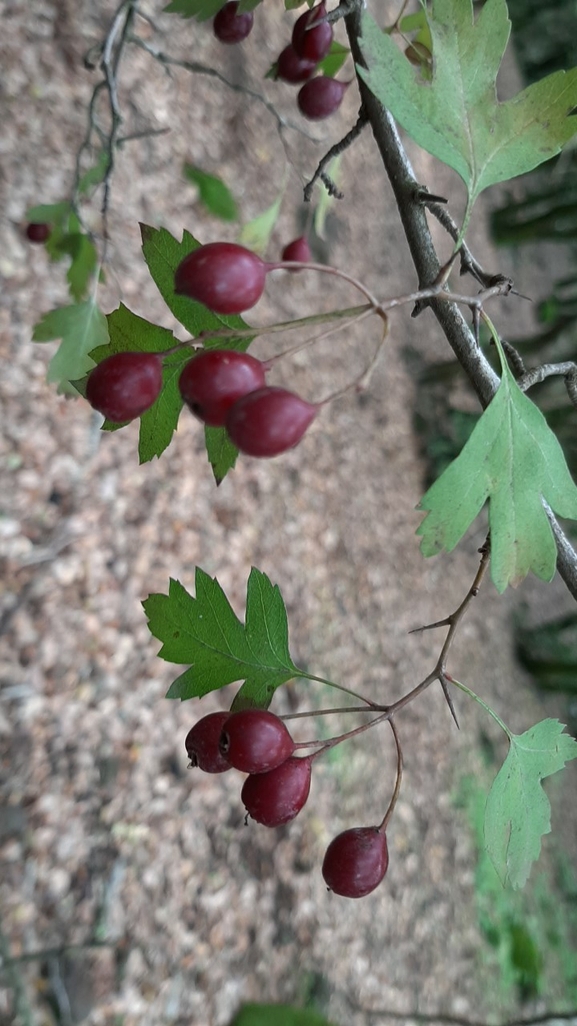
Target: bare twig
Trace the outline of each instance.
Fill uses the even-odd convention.
[[[323,173],[325,169],[331,161],[345,151],[358,137],[369,120],[364,109],[361,104],[356,125],[338,142],[332,146],[320,161],[314,174],[304,189],[304,201],[309,202],[312,195],[313,188],[317,180],[321,177],[331,196],[341,199],[343,195],[337,188],[329,177]],[[332,187],[331,189],[327,183],[328,178]]]
[[[424,1013],[417,1011],[411,1011],[403,1013],[387,1009],[372,1009],[354,1004],[355,1009],[370,1017],[387,1018],[391,1020],[404,1022],[413,1021],[425,1024],[444,1023],[448,1026],[490,1026],[486,1022],[453,1015],[441,1011],[436,1013]],[[501,1026],[540,1026],[557,1021],[570,1022],[577,1022],[577,1009],[567,1012],[559,1012],[549,1011],[533,1017],[512,1019],[505,1022]]]
[[[570,398],[574,405],[577,405],[577,396],[572,393],[577,384],[577,363],[570,361],[553,364],[544,364],[529,371],[524,371],[523,375],[517,382],[520,388],[525,391],[551,376],[563,376],[565,381]]]

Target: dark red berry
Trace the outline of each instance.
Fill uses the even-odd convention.
[[[226,712],[215,712],[205,716],[196,723],[187,734],[185,741],[185,746],[192,766],[198,767],[202,770],[209,773],[220,773],[231,769],[230,763],[224,758],[219,748],[219,741],[222,730],[230,714]]]
[[[247,811],[254,820],[268,827],[275,827],[288,822],[297,815],[306,803],[310,789],[312,760],[310,756],[302,758],[292,756],[269,772],[250,775],[246,780],[241,791],[241,797]]]
[[[327,14],[325,3],[323,2],[299,17],[294,25],[292,37],[292,45],[298,56],[317,63],[323,59],[329,52],[333,37],[332,25],[324,21],[316,27],[315,23]]]
[[[150,408],[157,398],[162,388],[162,365],[160,356],[154,353],[140,352],[120,352],[107,357],[90,372],[86,386],[86,398],[92,406],[110,420],[119,423],[134,419]]]
[[[202,303],[214,312],[225,314],[241,313],[255,305],[261,297],[264,288],[267,266],[258,255],[240,245],[226,242],[216,242],[201,246],[185,257],[175,272],[175,292]]]
[[[295,394],[282,388],[267,386],[245,396],[230,407],[226,422],[226,428],[231,439],[240,451],[248,455],[263,458],[276,456],[297,445],[318,413],[319,407],[304,400]]]
[[[45,243],[49,237],[51,232],[51,226],[46,223],[29,223],[25,229],[25,233],[29,241],[36,243]]]
[[[286,245],[282,252],[282,261],[293,261],[301,263],[311,262],[312,255],[308,241],[304,235]]]
[[[263,363],[248,354],[232,350],[214,350],[201,351],[186,364],[180,376],[179,387],[182,397],[193,413],[206,424],[213,426],[224,426],[229,408],[233,403],[243,396],[265,385],[265,372]]]
[[[213,22],[213,30],[216,37],[220,42],[227,44],[235,44],[244,40],[251,32],[253,25],[253,15],[251,11],[237,14],[238,4],[235,0],[230,0],[217,13]]]
[[[339,107],[342,101],[344,94],[350,83],[341,82],[327,76],[318,76],[305,83],[299,91],[297,98],[298,107],[303,115],[310,120],[321,120],[333,114]]]
[[[281,53],[278,58],[277,65],[277,77],[282,80],[291,84],[298,84],[307,81],[313,73],[316,67],[316,62],[308,60],[299,56],[293,47],[290,43]]]
[[[246,709],[230,715],[222,731],[220,738],[220,751],[230,764],[243,772],[255,774],[268,772],[287,760],[294,753],[295,745],[290,734],[283,721],[273,713],[259,709]]]
[[[387,870],[389,859],[386,835],[373,826],[349,829],[335,837],[329,845],[323,861],[322,873],[327,886],[337,894],[347,897],[359,898],[373,891],[383,879]]]

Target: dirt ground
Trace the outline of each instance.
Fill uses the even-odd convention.
[[[20,1023],[86,1023],[96,1026],[226,1025],[242,1001],[313,1001],[340,1026],[367,1026],[370,1008],[427,1012],[496,1019],[516,1011],[499,996],[490,964],[483,962],[475,910],[472,839],[451,798],[462,775],[479,770],[478,737],[489,725],[465,699],[458,702],[461,731],[456,730],[437,687],[408,709],[399,722],[406,764],[402,795],[390,828],[391,869],[379,891],[357,903],[328,895],[320,873],[323,851],[336,831],[380,819],[394,779],[394,757],[387,729],[370,733],[315,770],[311,799],[299,819],[275,832],[244,821],[237,773],[212,778],[189,770],[182,740],[199,713],[228,705],[234,689],[194,705],[164,701],[166,689],[179,670],[159,660],[139,603],[151,592],[165,592],[171,575],[193,590],[195,565],[218,578],[240,616],[251,564],[266,572],[281,588],[288,610],[294,660],[383,702],[398,697],[430,672],[440,646],[435,633],[407,636],[410,629],[445,615],[458,605],[474,576],[484,529],[477,524],[456,553],[424,562],[415,535],[424,472],[411,422],[414,388],[401,352],[410,344],[427,359],[450,356],[431,316],[396,315],[386,353],[365,394],[348,396],[325,409],[298,449],[267,463],[244,459],[216,491],[197,423],[183,414],[174,442],[160,461],[138,466],[136,425],[106,436],[86,403],[66,400],[44,382],[52,346],[31,343],[31,328],[43,313],[67,302],[63,269],[22,237],[26,207],[67,197],[96,73],[84,69],[81,56],[103,36],[114,5],[80,0],[5,0],[1,12],[1,312],[0,554],[2,559],[0,665],[0,892],[3,957],[47,953],[1,970],[0,1021],[9,1023],[12,987],[19,991]],[[303,227],[302,185],[325,150],[354,123],[358,98],[351,87],[339,114],[312,129],[297,114],[291,89],[261,79],[288,36],[292,19],[265,3],[244,46],[221,49],[208,28],[168,16],[152,0],[142,5],[157,27],[137,18],[138,33],[162,50],[220,68],[234,81],[262,91],[316,143],[290,128],[280,137],[267,109],[206,76],[165,70],[144,52],[128,46],[119,81],[126,133],[168,127],[171,133],[126,144],[120,152],[112,189],[110,267],[98,299],[106,313],[122,302],[137,313],[178,331],[149,276],[139,248],[139,220],[180,235],[185,226],[204,242],[237,232],[206,215],[180,171],[186,159],[230,183],[246,221],[274,201],[290,158],[287,192],[271,248],[276,252]],[[347,197],[330,214],[322,257],[355,274],[381,295],[401,294],[414,286],[414,275],[388,185],[367,130],[343,160],[341,186]],[[511,617],[520,600],[530,601],[536,617],[568,604],[562,586],[530,582],[502,597],[487,583],[461,628],[451,658],[451,671],[481,693],[517,732],[546,714],[512,656]],[[370,330],[331,340],[288,361],[274,375],[309,398],[320,398],[349,380],[375,341]],[[312,275],[278,278],[249,320],[264,323],[356,302],[354,294]],[[486,242],[481,209],[473,237],[476,255],[496,270],[513,273],[521,290],[541,299],[552,276],[551,253],[496,255]],[[463,195],[456,178],[408,144],[422,181],[459,207]],[[558,830],[565,795],[564,834],[575,853],[575,773],[569,770],[556,790]],[[318,685],[298,685],[274,703],[281,712],[334,702]],[[492,311],[503,331],[528,325],[529,304],[497,303]],[[255,354],[277,352],[288,343],[269,338],[256,343]],[[529,1011],[554,1006],[563,995],[545,994]]]

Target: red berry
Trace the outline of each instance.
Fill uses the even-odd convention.
[[[46,223],[29,223],[25,229],[25,233],[29,241],[36,243],[42,243],[46,242],[50,235],[51,231],[51,226]]]
[[[317,63],[323,59],[329,52],[333,37],[333,31],[331,23],[323,22],[315,27],[310,27],[326,15],[326,7],[324,1],[299,17],[294,26],[292,36],[292,45],[298,56]]]
[[[224,242],[216,242],[201,246],[185,257],[175,272],[175,292],[202,303],[214,312],[225,314],[241,313],[255,305],[261,297],[264,288],[267,266],[258,255],[240,245]]]
[[[265,385],[265,372],[263,363],[246,353],[230,350],[214,350],[201,351],[185,365],[180,377],[179,386],[182,397],[193,413],[203,422],[212,426],[224,426],[229,407],[241,397]]]
[[[373,891],[383,879],[387,870],[389,860],[386,835],[373,826],[349,829],[335,837],[329,845],[323,861],[322,873],[327,886],[337,894],[347,897],[359,898]]]
[[[268,772],[287,760],[294,753],[295,745],[290,734],[283,721],[273,713],[260,709],[246,709],[230,715],[222,731],[220,738],[220,751],[230,764],[241,771],[255,774]]]
[[[231,765],[222,755],[219,748],[219,740],[224,725],[230,714],[226,712],[215,712],[205,716],[196,723],[187,734],[185,741],[186,750],[192,765],[208,773],[220,773],[231,769]]]
[[[226,422],[226,428],[231,439],[240,451],[248,455],[263,458],[276,456],[297,445],[318,413],[319,407],[304,400],[295,394],[282,388],[268,386],[247,394],[230,407]]]
[[[286,245],[282,252],[282,261],[295,261],[301,263],[311,262],[312,255],[308,241],[304,235]]]
[[[293,47],[290,43],[281,53],[278,58],[277,65],[277,77],[282,80],[291,84],[297,84],[307,81],[313,73],[316,67],[316,62],[308,60],[299,56]]]
[[[238,2],[231,0],[217,12],[213,22],[213,30],[217,39],[226,44],[236,44],[245,39],[251,32],[253,25],[253,15],[251,11],[237,14]]]
[[[310,789],[312,760],[310,756],[299,758],[291,756],[285,762],[268,772],[250,775],[246,780],[241,791],[241,798],[249,815],[258,822],[268,827],[275,827],[290,821],[298,814],[307,801]]]
[[[321,120],[333,114],[339,107],[342,101],[344,94],[350,83],[341,82],[327,76],[318,76],[305,83],[299,91],[297,98],[298,107],[303,115],[310,120]]]
[[[156,400],[162,388],[162,363],[159,354],[145,352],[120,352],[107,357],[90,372],[86,386],[86,398],[92,406],[110,420],[119,423],[131,420],[148,410]]]

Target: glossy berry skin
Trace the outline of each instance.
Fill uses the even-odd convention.
[[[265,386],[265,371],[263,363],[250,355],[233,350],[219,350],[215,349],[202,351],[186,364],[179,379],[179,387],[182,397],[193,413],[202,421],[211,426],[224,426],[229,408],[233,403],[246,394]]]
[[[310,756],[302,758],[292,756],[269,772],[250,775],[246,780],[241,791],[241,798],[249,815],[260,824],[269,827],[274,827],[287,823],[296,817],[307,801],[310,790],[312,760]]]
[[[321,120],[331,115],[339,108],[349,83],[341,82],[327,76],[317,76],[304,84],[299,91],[297,98],[298,107],[302,114],[309,120]]]
[[[196,723],[187,734],[185,741],[185,747],[192,766],[197,767],[208,773],[220,773],[231,769],[231,765],[222,755],[219,748],[219,741],[222,730],[230,714],[226,712],[215,712],[205,716]]]
[[[333,38],[333,30],[331,24],[324,22],[315,27],[309,28],[326,15],[326,7],[324,2],[304,13],[298,18],[294,26],[292,36],[292,45],[298,56],[317,63],[323,59],[329,52]]]
[[[226,428],[231,439],[240,451],[247,455],[262,458],[274,457],[296,446],[318,413],[318,406],[308,403],[295,394],[282,388],[267,386],[245,396],[230,407],[226,422]]]
[[[373,826],[349,829],[335,837],[329,845],[325,854],[322,867],[322,873],[327,886],[337,894],[345,897],[356,898],[362,897],[374,890],[383,879],[387,870],[389,859],[386,835]]]
[[[50,235],[51,231],[51,226],[46,223],[29,223],[25,229],[25,233],[29,241],[32,242],[41,244],[46,242]]]
[[[260,298],[264,289],[267,266],[255,253],[237,244],[225,242],[214,242],[197,248],[180,263],[175,274],[175,292],[202,303],[213,312],[224,314],[240,313],[254,306]]]
[[[230,764],[237,769],[250,774],[266,773],[287,760],[294,753],[295,745],[291,736],[283,721],[274,714],[266,710],[256,709],[245,709],[230,715],[221,733],[219,745],[221,753]]]
[[[306,263],[312,261],[312,255],[308,241],[304,235],[286,245],[282,252],[282,261],[295,261],[301,263]]]
[[[86,386],[86,398],[93,407],[111,421],[118,423],[129,421],[139,416],[151,407],[157,398],[162,388],[162,363],[158,354],[143,352],[121,352],[109,356],[90,372]]]
[[[253,25],[253,15],[251,11],[237,14],[238,4],[235,0],[230,0],[217,13],[213,22],[213,28],[214,34],[219,41],[226,44],[236,44],[244,40],[251,32]]]
[[[277,78],[290,84],[299,84],[308,80],[312,75],[316,67],[316,62],[308,60],[299,56],[290,43],[281,53],[278,58],[277,65]]]

